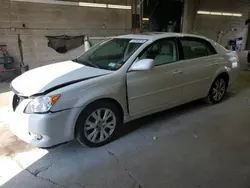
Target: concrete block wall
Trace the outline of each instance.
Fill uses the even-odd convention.
[[[245,46],[246,38],[247,38],[248,26],[245,25],[245,21],[250,15],[250,0],[216,0],[218,1],[212,0],[200,0],[198,8],[199,10],[217,12],[242,13],[242,17],[221,16],[213,15],[196,15],[194,28],[196,33],[206,36],[215,40],[217,39],[218,32],[222,31],[224,33],[219,38],[219,42],[224,46],[228,45],[228,40],[233,39],[237,37],[241,37],[245,38],[243,46]],[[232,28],[237,29],[233,31]]]
[[[60,54],[47,46],[48,41],[45,36],[62,35],[68,35],[72,36],[88,34],[90,37],[103,36],[109,36],[123,34],[131,32],[131,10],[99,8],[72,6],[59,5],[36,3],[17,2],[10,0],[0,0],[0,44],[7,44],[10,54],[15,58],[17,62],[20,62],[20,54],[18,46],[18,34],[20,34],[22,42],[24,59],[24,63],[29,65],[32,68],[48,64],[73,58],[80,54],[84,51],[84,46],[80,47],[65,54]],[[129,5],[131,4],[130,0],[86,0],[83,2],[90,2],[121,5]]]

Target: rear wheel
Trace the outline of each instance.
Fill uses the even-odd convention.
[[[117,128],[118,125],[121,124],[121,117],[119,113],[119,111],[115,104],[109,102],[103,101],[102,101],[98,103],[94,103],[86,108],[81,114],[77,122],[77,139],[79,143],[86,145],[90,147],[98,147],[104,145],[112,140],[116,132]]]
[[[206,100],[207,102],[212,104],[216,104],[222,101],[226,93],[227,87],[228,84],[226,79],[223,77],[221,76],[217,78],[212,85]]]

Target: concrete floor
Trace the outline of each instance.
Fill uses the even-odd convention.
[[[4,188],[42,188],[46,187],[51,188],[57,187],[70,188],[180,188],[192,188],[196,187],[209,188],[221,187],[234,188],[250,188],[250,125],[249,121],[250,109],[250,72],[241,72],[240,78],[230,91],[223,102],[215,106],[206,105],[201,101],[197,101],[151,116],[133,122],[121,127],[120,138],[104,147],[92,149],[80,146],[74,141],[49,150],[38,149],[22,142],[10,133],[5,125],[0,125],[0,184]]]

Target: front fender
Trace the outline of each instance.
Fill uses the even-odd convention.
[[[85,92],[85,93],[84,97],[79,97],[75,105],[77,107],[83,108],[82,109],[82,110],[88,105],[94,102],[95,101],[102,99],[112,99],[119,103],[121,106],[123,110],[123,111],[125,115],[127,110],[126,105],[126,87],[124,87],[124,84],[120,82],[117,83],[111,86],[103,87],[96,87],[88,88]]]
[[[90,84],[84,83],[77,83],[57,90],[50,94],[61,94],[61,96],[57,103],[52,107],[51,111],[60,111],[65,109],[78,108],[81,110],[83,109],[89,104],[97,100],[104,98],[108,98],[116,100],[122,107],[125,115],[126,113],[126,89],[125,85],[122,81],[118,81],[114,83],[106,84],[97,81]]]

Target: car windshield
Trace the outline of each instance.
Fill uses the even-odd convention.
[[[76,59],[74,61],[85,65],[97,68],[116,71],[123,66],[123,65],[128,59],[141,45],[147,41],[148,40],[140,39],[128,39],[116,38],[106,41],[102,42],[92,48],[86,52]]]

